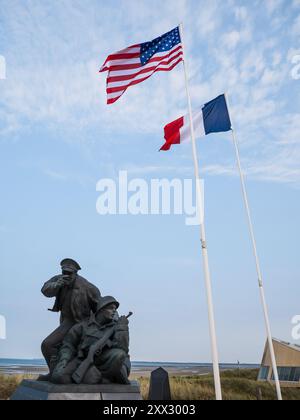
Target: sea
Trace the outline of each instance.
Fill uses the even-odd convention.
[[[164,368],[171,373],[192,374],[203,374],[212,372],[212,363],[164,362],[160,361],[156,362],[140,361],[132,361],[132,373],[145,373],[150,372],[160,367]],[[0,359],[0,373],[9,374],[37,374],[44,373],[48,370],[44,359]],[[239,368],[242,369],[256,369],[261,366],[254,364],[241,364],[220,363],[220,370],[231,370]]]

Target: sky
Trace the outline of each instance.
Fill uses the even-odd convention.
[[[0,0],[0,54],[6,60],[6,80],[0,80],[0,250],[0,314],[7,319],[7,340],[0,340],[0,357],[32,358],[41,357],[40,343],[58,325],[58,316],[47,311],[54,303],[41,295],[40,290],[45,281],[59,273],[59,262],[66,257],[76,258],[82,267],[82,275],[99,287],[103,295],[113,295],[121,302],[120,313],[135,312],[130,322],[132,360],[204,362],[211,361],[206,298],[198,227],[187,227],[184,215],[136,216],[129,215],[101,216],[96,211],[97,198],[96,183],[103,178],[117,179],[119,171],[127,170],[130,178],[154,179],[193,178],[192,145],[175,146],[169,153],[157,153],[163,142],[163,126],[187,112],[183,67],[180,63],[172,72],[154,74],[150,79],[129,89],[116,104],[107,107],[105,95],[105,74],[97,73],[107,55],[134,44],[148,41],[176,27],[180,22],[184,23],[186,52],[193,107],[198,107],[224,92],[228,93],[232,118],[239,143],[264,279],[273,336],[291,342],[291,318],[300,313],[299,298],[300,168],[300,80],[296,80],[294,59],[300,52],[300,0],[256,0],[252,1],[220,0],[114,0],[109,2],[100,0],[34,0]],[[199,167],[205,186],[205,220],[213,290],[220,362],[260,363],[266,336],[253,256],[232,141],[230,133],[223,133],[198,140]]]

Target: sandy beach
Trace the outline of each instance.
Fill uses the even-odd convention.
[[[199,376],[212,373],[212,366],[208,364],[207,365],[187,364],[149,363],[145,362],[144,364],[140,362],[136,363],[134,361],[132,365],[131,376],[134,377],[149,377],[152,371],[160,367],[164,368],[168,372],[170,376]],[[46,366],[28,365],[30,364],[23,365],[10,365],[6,366],[0,365],[0,374],[9,375],[32,375],[34,376],[48,373],[48,370]],[[237,365],[231,364],[233,365],[221,365],[220,367],[221,371],[237,369]],[[241,365],[240,368],[245,369],[256,368],[256,365]]]

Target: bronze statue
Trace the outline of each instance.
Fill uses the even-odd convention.
[[[55,276],[45,283],[42,289],[42,293],[49,298],[55,297],[56,299],[52,312],[61,312],[60,322],[60,326],[43,341],[42,346],[42,352],[48,365],[50,373],[48,375],[40,377],[39,380],[47,381],[51,379],[52,372],[57,363],[57,358],[59,349],[66,335],[74,325],[90,317],[91,312],[95,314],[101,294],[97,287],[90,283],[82,277],[78,275],[78,271],[82,269],[77,262],[71,259],[64,259],[61,263],[62,275]]]
[[[90,318],[74,326],[67,334],[59,351],[58,362],[54,370],[51,381],[58,384],[85,384],[92,385],[104,383],[109,383],[130,384],[128,378],[130,373],[129,342],[129,337],[128,318],[132,315],[118,317],[117,312],[119,305],[115,298],[108,296],[100,299],[97,308],[96,313],[91,315]]]

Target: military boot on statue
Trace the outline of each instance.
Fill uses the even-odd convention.
[[[58,361],[56,356],[52,357],[50,362],[49,373],[45,375],[39,375],[39,376],[37,380],[41,382],[50,382],[52,377],[52,374],[56,366],[57,362]]]

